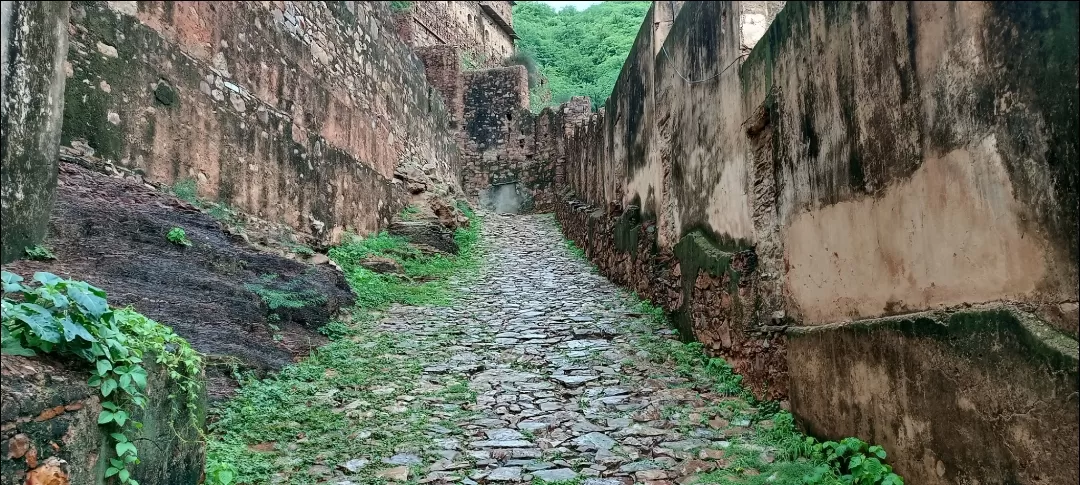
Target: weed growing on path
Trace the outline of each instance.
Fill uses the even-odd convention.
[[[357,306],[366,309],[383,308],[393,303],[413,305],[449,304],[452,294],[448,282],[450,276],[466,276],[477,268],[479,259],[476,244],[479,238],[480,220],[469,210],[466,214],[472,222],[469,228],[459,228],[453,236],[460,249],[458,255],[427,254],[412,246],[403,238],[390,235],[384,232],[367,238],[352,237],[346,243],[331,249],[328,255],[341,266],[357,298]],[[394,259],[404,268],[404,275],[378,273],[362,266],[361,261],[372,256]]]
[[[423,367],[444,361],[454,335],[448,332],[426,340],[404,333],[379,329],[377,312],[393,303],[417,304],[448,303],[454,294],[446,279],[473,271],[479,264],[478,240],[479,220],[472,217],[472,227],[454,234],[461,249],[457,256],[425,255],[402,240],[384,233],[363,239],[355,237],[330,251],[330,256],[342,267],[357,298],[357,307],[350,319],[327,324],[321,331],[334,340],[313,352],[310,356],[267,379],[248,381],[231,401],[214,411],[207,457],[207,484],[215,485],[238,483],[286,483],[302,485],[324,483],[334,468],[351,460],[368,460],[349,475],[349,481],[359,484],[385,483],[385,479],[376,477],[378,471],[387,467],[378,460],[403,452],[420,455],[431,447],[428,431],[433,425],[460,434],[456,424],[468,417],[463,405],[475,401],[476,395],[464,382],[448,380],[437,386],[420,386]],[[406,269],[404,276],[375,273],[358,264],[368,256],[392,257]],[[411,479],[423,470],[414,465],[409,471]]]
[[[646,324],[637,346],[648,353],[651,362],[674,367],[682,377],[689,379],[695,388],[707,388],[720,395],[734,398],[719,401],[713,405],[715,414],[728,417],[731,421],[752,429],[752,433],[730,437],[730,447],[724,450],[724,459],[730,466],[698,476],[700,484],[721,484],[762,485],[773,483],[812,485],[903,485],[903,479],[884,463],[886,452],[879,446],[872,446],[856,438],[846,438],[838,442],[822,442],[800,433],[790,412],[780,410],[777,402],[757,400],[741,383],[742,378],[724,359],[707,357],[700,342],[686,343],[661,335],[659,331],[669,326],[665,310],[635,296],[637,312],[643,315]],[[664,413],[677,414],[684,410],[666,408]]]

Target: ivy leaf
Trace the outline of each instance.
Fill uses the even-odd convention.
[[[106,471],[104,476],[107,478],[115,475],[119,473],[119,471],[124,468],[115,466],[110,466]]]
[[[110,433],[110,435],[115,441],[120,442],[125,442],[129,441],[129,440],[125,434],[121,433]]]
[[[98,424],[106,424],[115,420],[115,412],[107,410],[103,410],[99,415],[98,420]]]
[[[110,461],[111,467],[118,468],[116,469],[122,468],[124,467],[124,463],[120,460],[115,458],[111,458]]]
[[[123,469],[119,472],[118,477],[121,482],[127,482],[130,478],[130,471],[125,468],[126,469]]]
[[[115,390],[117,386],[117,380],[110,378],[103,381],[101,387],[101,391],[103,396],[107,397]]]
[[[6,292],[23,291],[24,287],[20,283],[25,280],[17,274],[6,271],[0,271],[0,280],[2,280],[3,286],[3,291]]]
[[[217,480],[222,484],[227,485],[231,484],[235,478],[233,472],[230,470],[219,470],[216,476]]]
[[[145,389],[147,385],[147,375],[145,369],[141,367],[136,367],[129,374],[136,384],[140,389]]]
[[[96,362],[97,373],[102,376],[106,375],[109,371],[113,369],[112,363],[106,359],[101,359]]]
[[[117,442],[115,446],[116,452],[118,456],[123,456],[124,454],[130,452],[134,456],[137,452],[136,446],[130,442]]]
[[[47,272],[36,272],[33,276],[34,280],[39,282],[46,286],[54,286],[64,280],[54,274]]]
[[[80,288],[74,285],[67,288],[67,293],[70,298],[77,303],[88,313],[95,318],[99,318],[108,311],[108,306],[105,299],[91,292],[84,288]]]
[[[0,349],[0,353],[7,355],[22,356],[31,357],[37,355],[33,350],[23,347],[17,339],[12,339],[10,340],[5,340]]]
[[[87,330],[84,326],[71,320],[70,316],[66,316],[60,320],[63,327],[65,340],[69,342],[73,341],[77,338],[81,338],[86,341],[93,342],[95,339]]]
[[[131,383],[131,374],[122,374],[119,379],[119,387],[122,389],[127,390]]]
[[[127,422],[128,418],[128,414],[123,411],[117,411],[114,415],[114,420],[118,425],[122,427]],[[131,446],[134,448],[134,445]]]
[[[112,411],[118,411],[119,407],[114,403],[110,401],[104,401],[101,406],[105,409]]]

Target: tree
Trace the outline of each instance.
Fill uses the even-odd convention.
[[[574,96],[586,95],[590,97],[595,108],[604,102],[612,90],[651,2],[625,1],[607,1],[589,7],[581,12],[569,6],[557,12],[544,2],[529,1],[517,3],[513,8],[515,30],[520,37],[517,44],[520,56],[534,59],[538,67],[541,81],[534,84],[532,104],[534,111],[563,102]]]

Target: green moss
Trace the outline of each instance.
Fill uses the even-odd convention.
[[[171,107],[178,106],[179,102],[179,97],[175,89],[170,86],[166,81],[160,79],[154,91],[154,97],[157,102],[167,107]]]
[[[121,159],[125,144],[121,127],[108,121],[108,114],[112,105],[112,95],[82,82],[70,80],[66,84],[65,96],[64,123],[61,138],[62,144],[69,146],[74,139],[85,139],[101,158],[117,160]],[[104,65],[110,63],[91,57],[88,59],[92,65],[89,69],[76,69],[76,80],[92,72],[99,72],[93,64]]]
[[[692,316],[689,311],[693,291],[699,271],[703,271],[722,279],[724,275],[728,276],[728,292],[734,294],[737,290],[741,275],[732,266],[732,261],[736,252],[750,248],[749,244],[744,241],[732,239],[726,239],[718,242],[708,236],[701,230],[695,230],[684,236],[674,247],[674,254],[679,261],[682,278],[683,306],[671,316],[684,341],[693,338],[691,322]],[[732,314],[741,314],[741,301],[737,298],[732,298]]]
[[[1005,353],[1024,356],[1028,360],[1041,361],[1055,369],[1061,369],[1071,374],[1076,379],[1078,368],[1078,348],[1077,341],[1057,331],[1047,324],[1032,316],[1005,305],[987,305],[969,310],[953,311],[922,312],[893,317],[870,319],[839,325],[831,325],[811,327],[796,327],[789,330],[789,338],[796,339],[803,335],[813,335],[821,332],[836,331],[852,332],[869,335],[882,330],[896,331],[910,338],[927,338],[943,342],[958,355],[984,366],[995,366],[1000,362],[998,355]]]
[[[613,235],[615,246],[619,251],[630,254],[632,258],[636,260],[641,224],[640,215],[640,210],[635,207],[631,207],[618,217],[616,221]]]
[[[350,26],[356,25],[357,19],[356,15],[346,4],[346,2],[338,0],[340,1],[335,1],[325,2],[334,17],[345,25]]]

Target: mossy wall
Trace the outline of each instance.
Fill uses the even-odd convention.
[[[1077,229],[1077,5],[1063,2],[789,2],[760,39],[748,38],[748,13],[761,6],[743,2],[689,2],[681,6],[669,30],[650,13],[605,109],[578,123],[566,136],[567,156],[556,214],[565,232],[606,275],[667,309],[681,331],[732,362],[759,395],[791,396],[793,409],[816,434],[832,437],[852,435],[884,445],[911,483],[1048,483],[1076,477],[1075,466],[1038,474],[1076,451],[1075,363],[1045,355],[1046,342],[1062,342],[1075,353],[1078,321]],[[960,309],[1004,300],[1040,324],[1041,331],[1018,336],[998,313],[937,320],[930,337],[877,322],[883,317]],[[1009,369],[997,369],[987,358],[1005,362]],[[823,327],[810,338],[803,327]],[[1049,446],[1030,437],[1047,435]]]
[[[25,248],[39,243],[45,235],[57,177],[57,151],[64,107],[64,61],[67,50],[68,2],[3,2],[0,20],[0,69],[4,73],[0,82],[0,218],[4,222],[0,236],[0,261],[5,263],[22,256]]]
[[[1080,453],[1077,402],[1077,344],[1024,312],[1009,306],[986,306],[951,312],[932,312],[789,332],[790,392],[791,405],[811,433],[828,438],[859,436],[887,446],[890,462],[903,473],[906,483],[933,484],[982,483],[1071,483],[1080,474],[1075,457]]]

